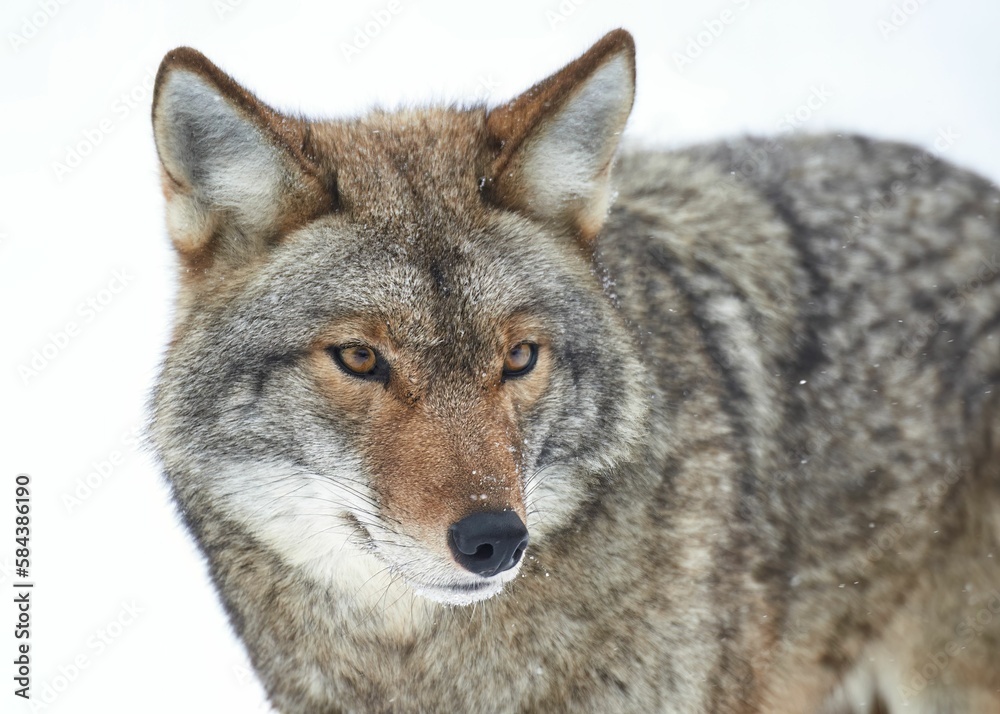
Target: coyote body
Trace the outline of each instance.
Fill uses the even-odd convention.
[[[275,706],[282,712],[808,712],[819,711],[1000,712],[1000,192],[988,182],[908,146],[840,136],[742,140],[672,152],[626,151],[610,166],[633,98],[632,38],[617,30],[568,67],[503,107],[379,112],[351,121],[308,122],[274,113],[193,50],[174,50],[161,66],[153,112],[171,235],[183,270],[175,333],[155,396],[153,435],[181,513],[205,554],[217,589]]]

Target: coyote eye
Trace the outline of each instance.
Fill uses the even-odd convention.
[[[519,377],[524,375],[531,371],[535,365],[537,358],[538,348],[536,344],[528,342],[523,342],[516,345],[509,350],[504,361],[503,374],[503,378]]]
[[[388,375],[388,366],[378,353],[373,348],[363,345],[352,345],[329,348],[339,366],[351,375],[363,378],[384,380]]]

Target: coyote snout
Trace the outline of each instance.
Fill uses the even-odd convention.
[[[513,511],[479,512],[467,516],[449,528],[449,544],[456,561],[466,569],[478,575],[490,577],[511,569],[518,564],[528,544],[528,532],[520,518]]]
[[[390,540],[405,546],[402,550],[381,547],[381,556],[393,563],[414,563],[414,545],[419,555],[413,573],[407,565],[398,565],[401,573],[423,594],[447,603],[469,602],[493,596],[514,576],[528,543],[528,536],[517,429],[505,399],[481,398],[478,409],[461,409],[427,395],[420,406],[411,406],[398,399],[383,404],[378,416],[372,416],[372,443],[378,445],[369,456],[372,484],[384,511],[384,526],[396,532]],[[374,540],[383,541],[377,525]],[[463,413],[464,419],[454,419],[454,413]]]

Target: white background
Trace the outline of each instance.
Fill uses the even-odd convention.
[[[747,132],[770,134],[789,128],[788,115],[805,131],[855,131],[912,141],[932,150],[941,131],[956,137],[941,155],[1000,179],[999,4],[992,0],[898,0],[647,2],[632,0],[486,4],[398,1],[399,11],[350,58],[343,50],[389,2],[139,1],[4,0],[0,18],[0,391],[0,463],[0,712],[32,711],[13,697],[13,478],[21,471],[33,477],[32,564],[32,690],[40,710],[58,712],[267,712],[261,688],[250,676],[242,649],[232,636],[194,547],[179,526],[152,458],[135,447],[131,432],[142,428],[145,401],[167,338],[173,287],[173,260],[163,226],[163,203],[148,117],[152,76],[164,52],[179,44],[193,45],[277,107],[330,116],[361,111],[372,104],[481,99],[495,103],[511,96],[578,55],[610,28],[623,26],[635,33],[638,49],[638,96],[627,135],[646,144],[677,145]]]

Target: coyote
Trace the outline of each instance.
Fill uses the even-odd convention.
[[[1000,191],[989,182],[911,146],[840,135],[740,139],[667,152],[618,149],[635,94],[634,44],[628,32],[615,29],[572,63],[505,104],[399,109],[342,120],[310,120],[271,109],[192,48],[171,50],[159,68],[152,111],[169,231],[180,264],[176,324],[153,400],[152,436],[181,516],[203,551],[218,592],[274,706],[282,712],[1000,712]]]

